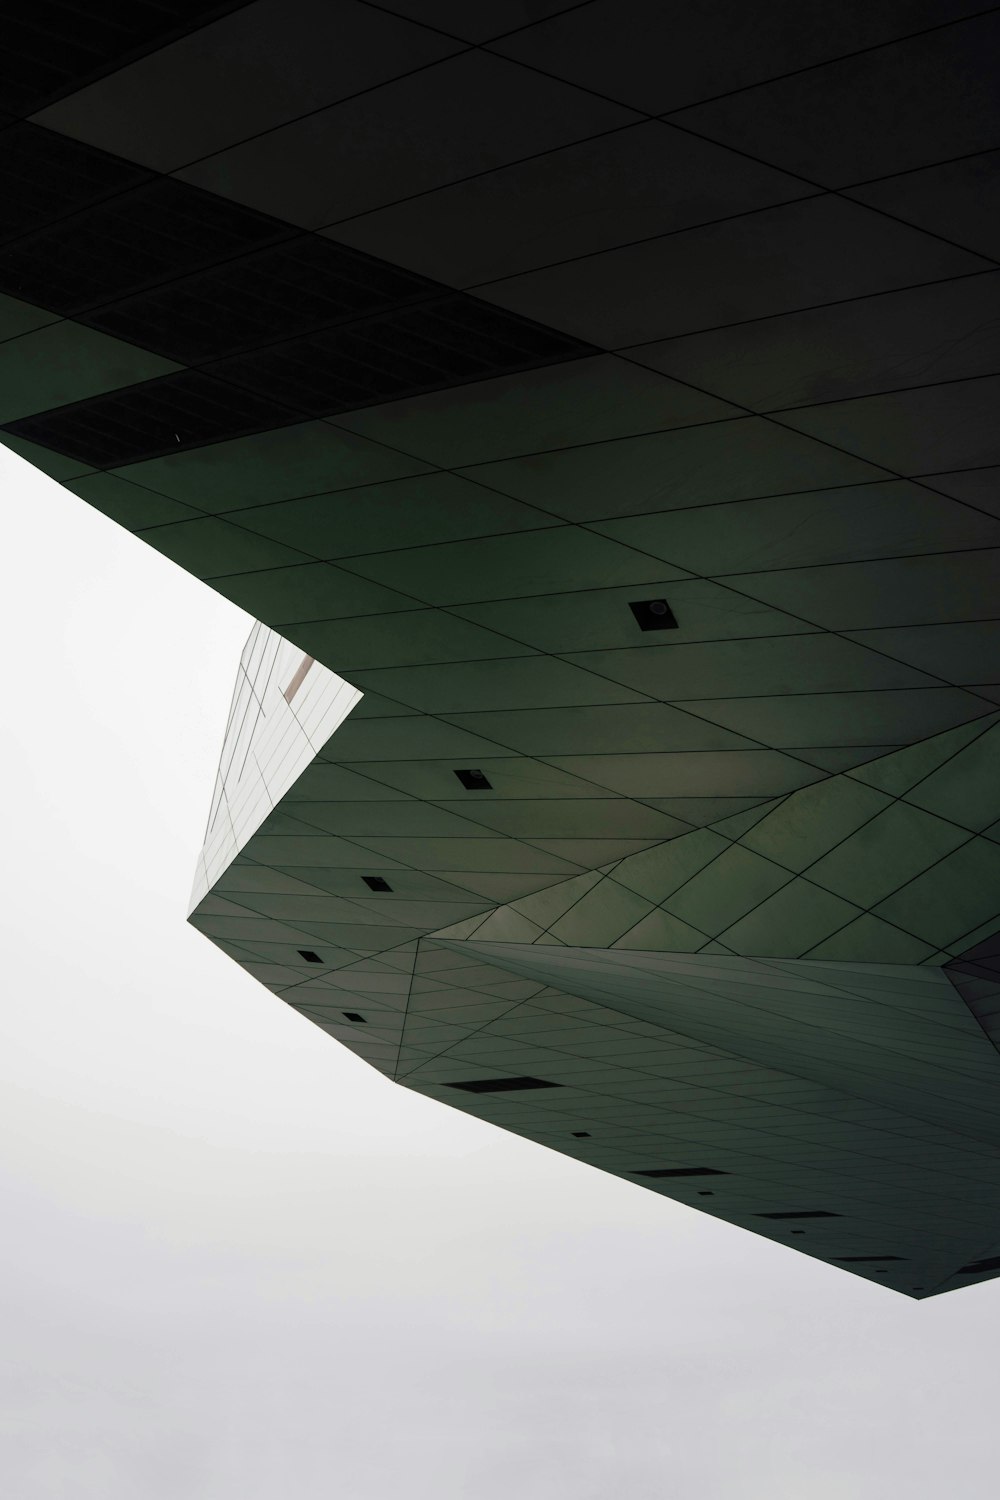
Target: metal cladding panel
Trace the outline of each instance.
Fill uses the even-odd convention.
[[[989,70],[998,18],[955,0],[826,8],[730,5],[675,14],[641,0],[475,10],[367,3],[121,6],[99,0],[86,25],[62,5],[6,8],[0,28],[0,439],[263,622],[247,644],[195,891],[194,923],[264,983],[389,1076],[484,1118],[912,1296],[947,1290],[1000,1271],[994,955],[1000,914],[997,346],[996,93]]]

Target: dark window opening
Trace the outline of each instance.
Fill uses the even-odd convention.
[[[363,876],[363,881],[370,890],[380,892],[391,892],[392,888],[388,882],[383,877],[375,876]]]
[[[834,1262],[839,1264],[858,1263],[868,1263],[879,1264],[890,1261],[901,1261],[907,1258],[894,1255],[862,1255],[859,1256],[833,1257]]]
[[[576,1138],[590,1138],[591,1133],[587,1131],[575,1131],[571,1134]]]
[[[320,956],[312,950],[298,950],[300,957],[305,961],[309,963],[321,964],[323,962]]]
[[[724,1172],[706,1167],[681,1167],[677,1168],[641,1169],[634,1170],[629,1174],[648,1178],[667,1178],[700,1177],[715,1175],[729,1175]]]
[[[352,1011],[344,1011],[343,1014],[345,1018],[352,1022],[367,1024],[365,1017],[359,1013]]]
[[[515,1077],[484,1079],[448,1083],[444,1086],[472,1093],[489,1093],[549,1088],[561,1086],[550,1081],[524,1076]]]
[[[793,1220],[838,1217],[842,1216],[834,1212],[819,1210],[807,1210],[803,1211],[784,1211],[761,1213],[756,1217],[772,1220]]]
[[[492,785],[482,771],[476,768],[469,769],[456,769],[454,773],[464,788],[468,790],[485,790],[492,789]]]
[[[665,598],[631,602],[629,607],[642,631],[673,629],[678,628],[678,622]]]
[[[955,1274],[966,1275],[996,1270],[1000,1270],[1000,1257],[992,1257],[973,1262],[961,1267]]]

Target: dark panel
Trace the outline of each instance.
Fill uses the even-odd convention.
[[[729,1174],[719,1170],[705,1167],[681,1167],[679,1168],[664,1168],[640,1170],[634,1170],[630,1175],[648,1178],[669,1178],[700,1177]]]
[[[862,1256],[831,1257],[834,1264],[873,1263],[883,1263],[891,1261],[900,1261],[908,1258],[894,1255],[866,1255]]]
[[[799,173],[826,188],[860,184],[997,147],[996,53],[1000,38],[1000,16],[992,12],[812,69],[679,112],[672,121],[720,143],[730,145],[785,171]]]
[[[151,174],[141,167],[57,133],[23,121],[9,126],[0,137],[0,241],[5,241],[70,215],[148,180]]]
[[[242,254],[269,241],[291,237],[289,226],[170,178],[161,178],[106,202],[101,203],[48,230],[42,230],[0,251],[0,290],[69,317],[82,309],[118,300],[133,291]]]
[[[459,293],[346,327],[328,330],[219,364],[215,372],[227,380],[266,394],[313,416],[330,415],[376,403],[530,369],[592,353],[593,349],[573,338]]]
[[[552,1082],[531,1077],[522,1076],[516,1077],[472,1080],[474,1081],[448,1083],[444,1086],[472,1093],[491,1093],[530,1090],[557,1087],[561,1086]]]
[[[678,622],[665,598],[630,602],[629,607],[642,632],[678,628]]]
[[[202,0],[89,0],[75,5],[64,0],[5,0],[0,10],[0,104],[13,115],[26,115],[139,56],[156,49],[219,16],[240,8],[247,0],[217,0],[207,4]]]
[[[481,769],[474,768],[456,769],[454,774],[465,789],[475,791],[492,789],[492,785]]]
[[[300,235],[291,240],[167,284],[89,314],[81,321],[182,363],[193,364],[266,345],[322,326],[354,321],[394,306],[441,294],[436,283],[318,236]]]
[[[960,955],[957,959],[945,966],[945,970],[956,990],[992,1044],[1000,1050],[1000,930]]]
[[[186,371],[90,400],[65,406],[9,424],[3,430],[99,468],[112,468],[150,457],[294,423],[298,415],[253,393],[236,389],[199,372]]]
[[[806,1211],[788,1211],[761,1213],[755,1217],[771,1220],[794,1220],[828,1218],[842,1216],[834,1212],[819,1210],[810,1210]]]
[[[971,1275],[1000,1270],[1000,1257],[990,1257],[963,1266],[954,1274],[963,1275]]]

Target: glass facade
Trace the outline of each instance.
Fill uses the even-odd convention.
[[[265,625],[256,622],[243,650],[237,675],[202,849],[199,855],[189,909],[194,909],[352,709],[363,694]]]

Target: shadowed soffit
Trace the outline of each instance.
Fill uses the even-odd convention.
[[[916,1298],[990,1278],[1000,1270],[1000,1125],[996,953],[1000,914],[997,321],[995,10],[953,0],[815,9],[778,3],[676,14],[646,0],[560,5],[411,3],[96,4],[81,18],[46,2],[5,8],[0,42],[0,441],[259,619],[242,658],[193,899],[193,924],[281,998],[400,1084]]]

